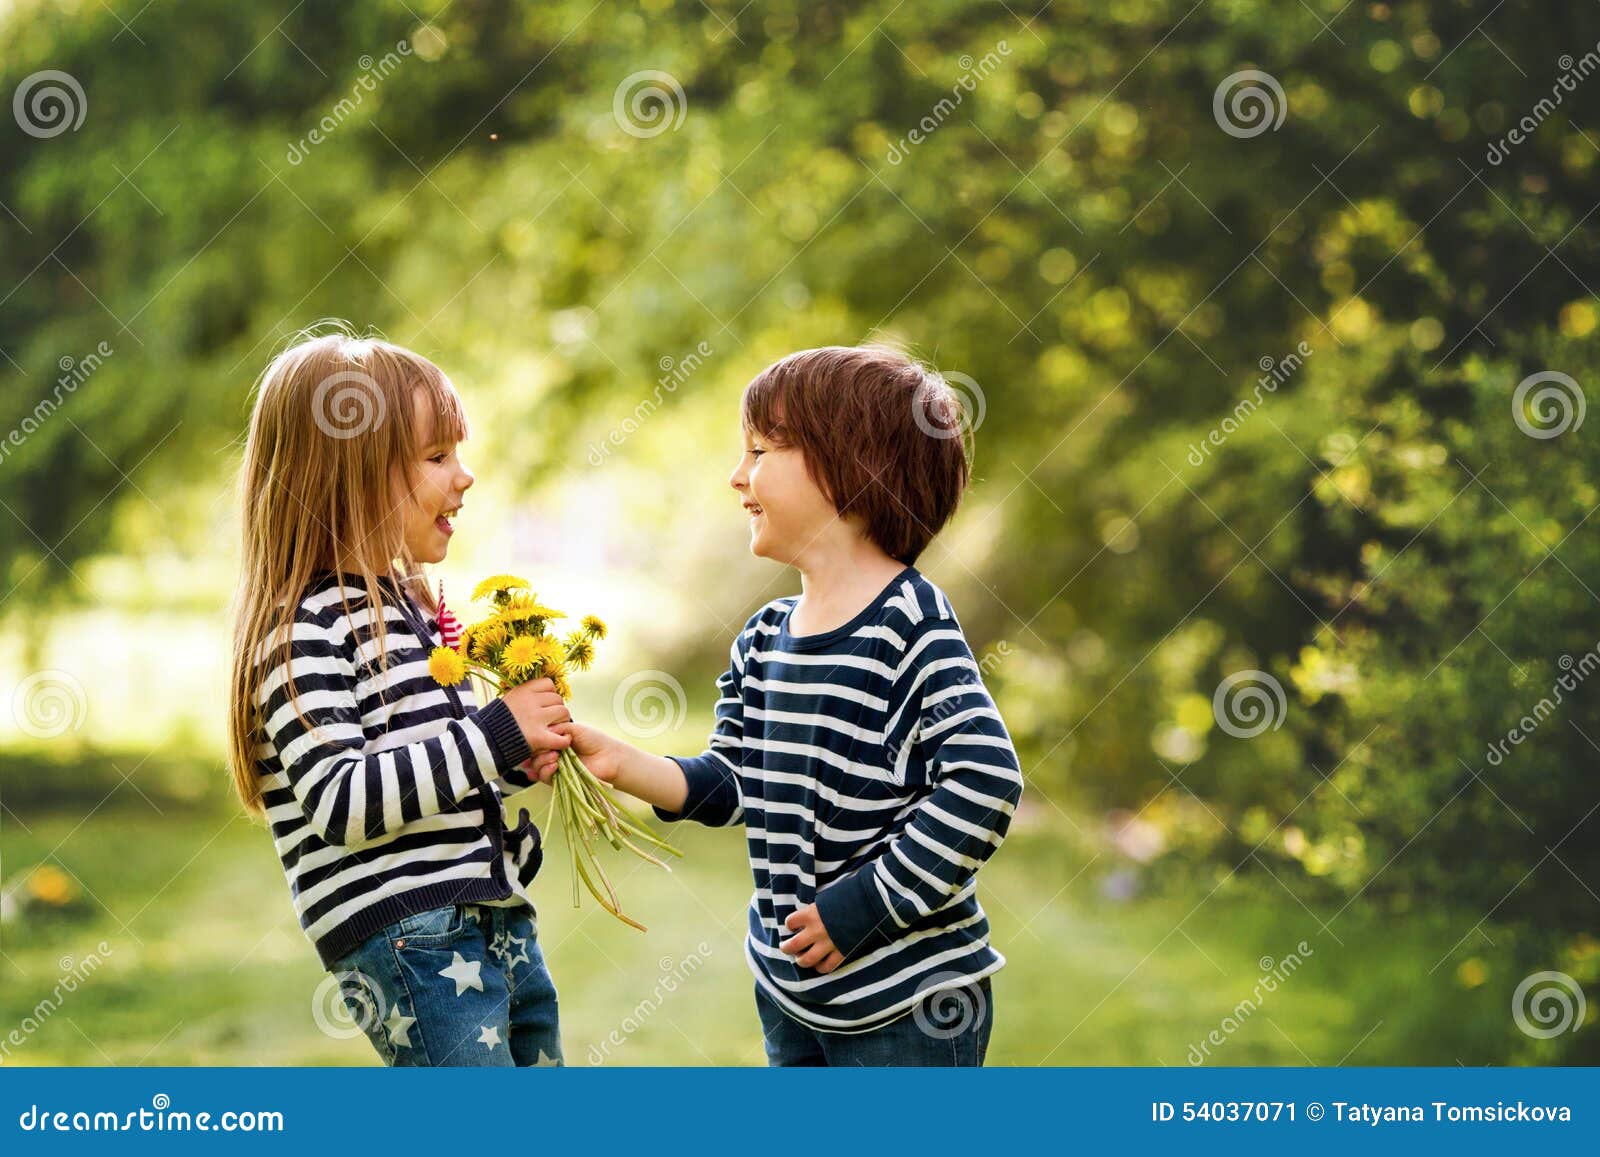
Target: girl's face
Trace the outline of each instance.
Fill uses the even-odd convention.
[[[749,515],[751,531],[750,549],[754,555],[790,565],[839,517],[834,505],[812,479],[799,449],[776,446],[770,439],[748,429],[744,431],[744,453],[729,480]]]
[[[446,556],[453,529],[452,518],[463,505],[465,492],[474,484],[475,477],[459,456],[459,444],[446,440],[431,432],[433,421],[431,414],[419,414],[419,427],[426,437],[436,440],[422,444],[418,461],[409,464],[411,475],[408,492],[401,491],[400,502],[403,507],[403,531],[405,545],[412,559],[424,563],[440,563]]]

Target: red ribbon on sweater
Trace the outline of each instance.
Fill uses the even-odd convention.
[[[436,618],[442,645],[453,649],[459,646],[463,626],[445,603],[442,579],[439,585],[438,608]]]

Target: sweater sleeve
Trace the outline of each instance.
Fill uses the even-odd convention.
[[[820,891],[815,899],[822,921],[837,949],[849,960],[896,939],[912,922],[945,906],[973,883],[978,869],[1003,841],[1022,791],[1022,775],[1014,747],[958,624],[952,619],[929,619],[912,634],[891,698],[890,751],[897,777],[932,789],[916,804],[904,829],[874,859]]]
[[[357,695],[358,677],[351,632],[300,617],[293,623],[288,656],[265,676],[259,694],[266,737],[275,749],[291,789],[312,830],[326,843],[355,849],[389,838],[405,823],[447,810],[530,756],[530,749],[510,709],[499,699],[464,718],[451,721],[438,735],[374,754],[364,754],[365,735]],[[415,800],[409,816],[401,808],[405,800]],[[289,694],[291,676],[296,694],[292,703]]]
[[[691,820],[710,826],[729,826],[743,822],[744,814],[738,780],[743,738],[743,707],[742,686],[745,662],[744,644],[749,635],[746,630],[730,646],[730,668],[717,680],[718,698],[715,707],[715,725],[704,753],[695,757],[670,757],[681,767],[687,782],[688,792],[681,812],[670,812],[657,807],[654,812],[662,821]]]

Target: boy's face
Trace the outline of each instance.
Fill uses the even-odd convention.
[[[432,429],[434,422],[432,414],[424,412],[423,396],[419,391],[416,398],[418,428],[424,438],[436,440],[422,443],[417,461],[407,464],[411,476],[408,489],[399,492],[404,522],[403,530],[405,545],[412,558],[421,563],[440,563],[446,556],[453,530],[452,517],[463,504],[465,491],[473,485],[475,477],[458,455],[459,443],[440,441]]]
[[[836,508],[810,476],[801,452],[796,448],[780,446],[758,432],[743,430],[744,452],[729,480],[750,518],[752,554],[789,565],[797,564],[799,556],[839,517]]]

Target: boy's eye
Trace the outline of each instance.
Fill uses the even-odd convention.
[[[766,451],[752,448],[749,452],[753,457],[760,457]]]

